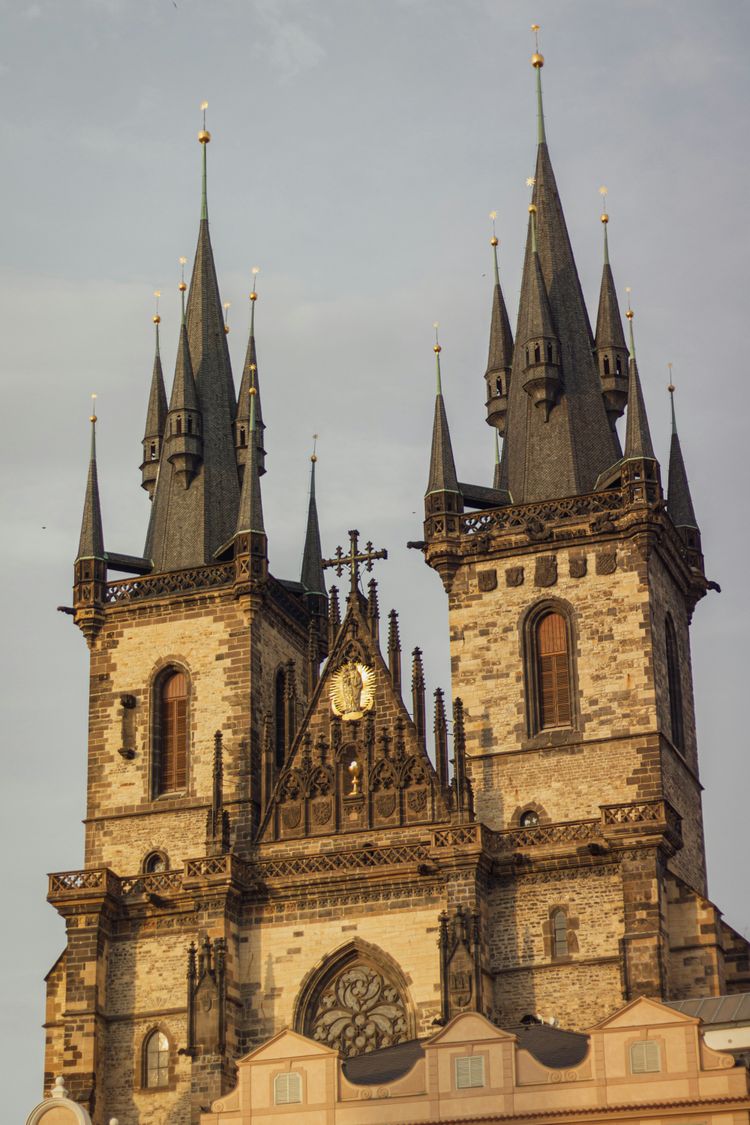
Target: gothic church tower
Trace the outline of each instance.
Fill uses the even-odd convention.
[[[351,529],[348,546],[322,557],[313,453],[300,580],[281,579],[271,572],[262,497],[266,455],[255,332],[256,287],[239,395],[235,394],[208,221],[204,123],[201,217],[191,282],[180,286],[183,304],[172,386],[165,390],[158,319],[141,468],[151,513],[142,556],[110,551],[100,508],[93,414],[90,458],[71,612],[88,645],[90,662],[88,780],[84,867],[50,875],[49,899],[66,924],[66,947],[47,976],[46,1084],[57,1074],[98,1125],[199,1125],[202,1113],[235,1086],[236,1060],[286,1027],[350,1059],[427,1037],[459,1012],[479,1011],[507,1030],[539,1011],[571,1029],[588,1028],[637,995],[676,998],[734,992],[750,983],[747,948],[707,896],[689,648],[690,615],[709,587],[677,429],[673,427],[666,498],[652,443],[635,351],[632,309],[626,345],[606,242],[595,336],[591,329],[547,147],[537,52],[538,155],[514,341],[496,259],[486,383],[488,420],[504,441],[491,487],[460,482],[453,453],[436,341],[437,387],[422,550],[448,592],[453,683],[449,699],[437,688],[429,715],[421,650],[412,651],[410,677],[403,673],[398,615],[391,609],[382,641],[377,583],[363,577],[387,557]],[[332,570],[349,585],[342,608],[324,573]],[[624,450],[615,426],[627,408]]]

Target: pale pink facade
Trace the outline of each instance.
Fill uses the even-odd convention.
[[[548,1068],[518,1044],[516,1036],[498,1029],[478,1013],[457,1015],[424,1044],[424,1055],[404,1075],[381,1084],[357,1085],[346,1079],[340,1054],[287,1029],[239,1061],[237,1087],[201,1116],[201,1125],[369,1125],[441,1122],[524,1122],[533,1125],[549,1121],[581,1122],[626,1121],[646,1125],[660,1125],[668,1120],[684,1125],[744,1125],[750,1121],[750,1087],[747,1067],[735,1065],[733,1055],[706,1046],[699,1022],[653,1000],[639,998],[590,1030],[588,1052],[576,1066]],[[286,1096],[301,1098],[291,1104],[277,1104],[279,1089]],[[456,1088],[460,1068],[464,1083],[468,1074],[473,1084],[467,1088]],[[472,1064],[458,1061],[469,1058],[483,1060]]]

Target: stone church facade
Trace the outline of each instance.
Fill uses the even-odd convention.
[[[589,1028],[638,996],[675,1000],[742,991],[750,986],[748,948],[707,896],[689,639],[692,610],[710,588],[677,431],[673,430],[666,491],[652,446],[635,353],[632,309],[626,344],[606,245],[595,333],[590,326],[549,156],[541,100],[541,55],[535,55],[540,131],[517,328],[513,338],[495,258],[486,395],[488,421],[504,439],[491,488],[458,481],[436,347],[437,391],[422,541],[413,544],[442,579],[449,605],[452,699],[437,691],[428,707],[420,651],[403,662],[395,612],[382,625],[376,583],[365,578],[382,553],[350,531],[348,546],[324,560],[318,531],[314,457],[302,573],[294,582],[270,574],[262,501],[266,455],[254,321],[238,394],[232,376],[208,225],[204,129],[202,218],[169,401],[157,336],[141,468],[152,512],[143,555],[118,555],[105,547],[97,479],[95,417],[72,610],[90,651],[89,764],[84,867],[50,876],[49,900],[66,922],[67,946],[48,974],[46,1084],[63,1074],[68,1092],[101,1125],[115,1114],[121,1125],[189,1125],[237,1083],[237,1061],[287,1028],[348,1059],[429,1037],[462,1013],[476,1012],[504,1030],[541,1011],[573,1031]],[[627,411],[624,449],[614,424]]]

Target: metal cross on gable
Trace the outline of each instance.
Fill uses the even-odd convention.
[[[321,561],[323,568],[334,568],[337,575],[341,576],[345,567],[350,567],[351,595],[355,594],[358,590],[358,584],[360,567],[362,563],[368,572],[372,570],[374,560],[381,559],[387,559],[388,555],[385,549],[374,551],[372,541],[366,542],[364,551],[358,552],[358,541],[359,531],[350,529],[349,534],[350,543],[349,550],[346,554],[341,546],[337,547],[334,558]]]

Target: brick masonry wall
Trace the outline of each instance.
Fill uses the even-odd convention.
[[[623,930],[623,887],[618,865],[609,865],[520,876],[494,889],[489,896],[488,919],[490,963],[495,975],[495,1017],[502,1027],[518,1022],[524,1014],[540,1012],[558,1019],[563,1026],[581,1030],[621,1005],[623,997],[619,963],[619,939]],[[561,906],[567,913],[570,941],[568,958],[555,959],[549,937],[549,922],[552,912]]]
[[[163,847],[175,867],[185,858],[205,853],[206,809],[211,796],[214,731],[224,734],[224,796],[233,813],[234,845],[241,851],[249,842],[251,814],[244,803],[259,796],[253,789],[250,766],[251,702],[252,697],[252,737],[258,746],[263,715],[273,707],[273,679],[279,664],[296,659],[299,709],[305,706],[302,638],[268,613],[262,602],[224,591],[177,603],[113,609],[93,646],[91,656],[88,806],[86,844],[86,866],[106,865],[125,875],[137,872],[147,851]],[[186,794],[151,799],[153,681],[160,670],[172,664],[185,668],[189,676],[190,746]],[[135,758],[122,758],[124,710],[121,695],[134,695],[136,708],[127,715]]]

